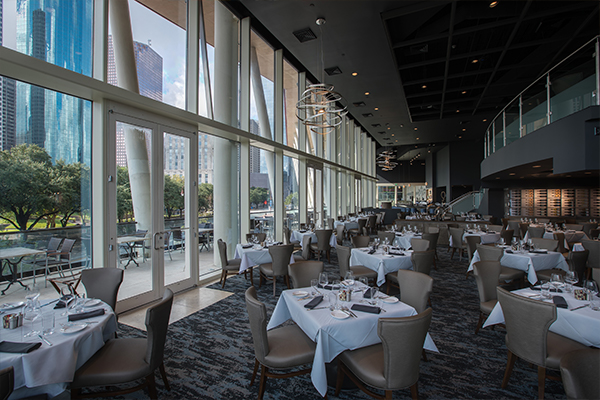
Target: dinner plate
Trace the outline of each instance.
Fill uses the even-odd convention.
[[[296,297],[304,297],[308,296],[309,293],[305,291],[297,291],[292,294]]]
[[[9,310],[21,307],[25,305],[25,303],[23,302],[15,302],[11,303],[4,303],[0,305],[0,309],[5,310]]]
[[[86,328],[88,326],[85,324],[65,324],[60,330],[60,332],[66,334],[70,334],[78,332]]]
[[[395,303],[399,302],[399,299],[396,297],[391,296],[389,297],[382,298],[382,301],[386,303]]]
[[[349,315],[346,313],[340,310],[333,310],[335,311],[331,311],[331,315],[333,318],[340,319],[344,319],[349,318]]]
[[[100,304],[101,302],[101,300],[97,299],[87,299],[83,306],[84,307],[93,307]]]
[[[345,280],[340,283],[345,286],[349,286],[354,285],[355,281],[353,280]]]

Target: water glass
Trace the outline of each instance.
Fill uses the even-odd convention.
[[[327,273],[323,272],[319,274],[319,283],[321,286],[321,287],[325,288],[325,287],[328,283],[328,277]]]
[[[578,279],[577,272],[571,270],[566,272],[565,278],[565,282],[566,282],[570,285],[565,289],[569,292],[573,292],[573,287],[578,281]]]
[[[552,273],[551,276],[550,283],[555,287],[557,292],[558,292],[558,290],[562,288],[564,285],[563,279],[561,275],[557,273]]]
[[[599,292],[598,286],[595,281],[591,280],[585,280],[583,286],[584,290],[588,293],[588,300],[590,300],[590,308],[595,311],[600,311],[600,300],[597,296]]]
[[[50,335],[54,333],[55,323],[55,317],[53,309],[48,311],[42,314],[42,329],[43,335]]]
[[[542,297],[547,299],[550,298],[550,293],[549,288],[550,290],[550,285],[548,281],[542,281],[541,284],[541,293]]]
[[[317,290],[319,281],[318,279],[311,279],[311,289],[312,287],[311,295],[314,296],[317,294]]]

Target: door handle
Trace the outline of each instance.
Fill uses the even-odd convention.
[[[164,244],[163,245],[164,239],[164,233],[166,232],[155,232],[153,236],[154,249],[157,250],[159,250],[163,248]]]

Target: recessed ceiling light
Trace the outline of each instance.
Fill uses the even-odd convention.
[[[462,131],[466,131],[466,128],[463,128]]]
[[[542,166],[540,165],[536,165],[532,166],[532,168],[539,168]]]
[[[486,122],[487,120],[488,119],[483,119],[483,122]]]
[[[426,89],[427,87],[427,85],[422,85],[422,89]]]
[[[459,135],[458,138],[459,139],[461,139],[463,137]]]
[[[501,177],[496,177],[497,180],[501,179],[499,178]]]
[[[461,111],[457,109],[456,112],[459,113]]]
[[[514,173],[509,173],[510,176],[513,176],[517,174],[513,172]]]
[[[419,137],[417,137],[416,140],[419,140]]]
[[[367,95],[371,94],[369,92],[365,92],[365,95],[369,96]]]
[[[396,135],[394,134],[391,135],[392,137]]]
[[[413,129],[416,131],[419,129],[416,127]]]
[[[356,76],[359,74],[357,72],[353,72],[352,75],[352,76]]]
[[[390,127],[386,128],[389,130],[392,128]]]
[[[590,173],[592,172],[589,171],[585,172],[585,174],[592,174]]]
[[[499,2],[497,1],[492,1],[489,5],[490,8],[493,8],[497,6]]]
[[[475,64],[479,62],[479,60],[478,59],[474,59],[470,62],[474,64]]]
[[[398,140],[395,140],[395,142],[398,142]]]
[[[375,107],[374,110],[377,111],[380,109],[377,107]]]
[[[461,92],[463,95],[467,93],[466,91],[463,91]]]

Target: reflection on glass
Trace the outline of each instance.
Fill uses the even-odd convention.
[[[251,72],[250,105],[250,133],[256,134],[270,139],[274,138],[274,106],[275,102],[274,95],[274,52],[272,48],[253,31],[251,34]]]
[[[523,130],[523,135],[529,134],[542,127],[547,125],[547,96],[545,84],[546,84],[545,80],[539,81],[525,92],[522,96]]]
[[[298,73],[294,67],[285,60],[284,59],[283,67],[284,79],[283,77],[284,105],[284,128],[283,143],[293,148],[298,149],[298,119],[296,116],[296,104],[298,100]]]
[[[285,211],[286,215],[284,223],[291,230],[296,230],[299,226],[299,201],[298,194],[299,196],[298,177],[298,159],[285,156],[283,158],[284,171],[283,182],[284,186],[283,191]]]
[[[275,177],[274,158],[271,152],[250,146],[250,207],[251,229],[255,232],[263,232],[275,236],[274,225],[274,206],[273,197]]]

